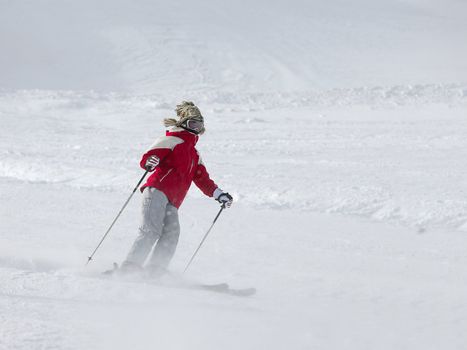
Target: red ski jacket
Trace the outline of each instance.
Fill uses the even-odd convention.
[[[202,192],[211,198],[214,191],[218,186],[211,180],[198,152],[195,147],[198,140],[198,136],[180,128],[175,128],[170,131],[167,131],[165,136],[158,138],[146,153],[141,157],[140,166],[144,169],[148,157],[155,156],[159,158],[159,163],[145,184],[141,188],[141,192],[146,187],[153,187],[163,192],[167,197],[170,203],[179,209],[193,181]]]

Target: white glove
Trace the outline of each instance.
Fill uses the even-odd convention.
[[[148,157],[147,161],[146,159],[145,168],[146,170],[152,172],[158,165],[160,160],[159,159],[157,156],[151,155],[153,156]]]
[[[225,192],[224,192],[219,188],[218,188],[214,191],[213,196],[214,198],[225,207],[230,208],[233,202],[233,198],[229,193]]]

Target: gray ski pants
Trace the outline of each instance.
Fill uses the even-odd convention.
[[[142,219],[139,229],[138,235],[126,258],[126,262],[143,266],[152,249],[152,254],[148,262],[148,267],[166,269],[175,252],[178,242],[180,230],[178,215],[178,209],[171,204],[164,193],[152,187],[146,187],[143,192]]]

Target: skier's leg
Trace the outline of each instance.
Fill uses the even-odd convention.
[[[180,228],[177,208],[170,204],[167,204],[166,213],[164,220],[164,225],[161,236],[156,244],[148,265],[148,268],[156,272],[159,271],[164,272],[167,268],[176,250],[180,232]]]
[[[126,259],[122,265],[123,268],[135,268],[142,267],[154,244],[161,235],[164,223],[164,218],[166,215],[166,209],[168,202],[167,198],[164,193],[154,188],[146,188],[143,194],[142,217],[138,235],[129,252]]]

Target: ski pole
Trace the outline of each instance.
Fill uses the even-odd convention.
[[[92,253],[88,258],[86,265],[91,261],[94,255],[101,245],[110,231],[121,214],[140,185],[148,173],[147,169],[133,190],[131,194],[124,204],[123,206],[109,227],[102,238],[97,246]]]
[[[186,272],[188,268],[191,264],[201,247],[206,239],[217,220],[220,215],[225,208],[225,204],[226,203],[222,204],[221,208],[215,218],[211,226],[204,236],[202,240],[186,266],[183,272],[184,273]]]

